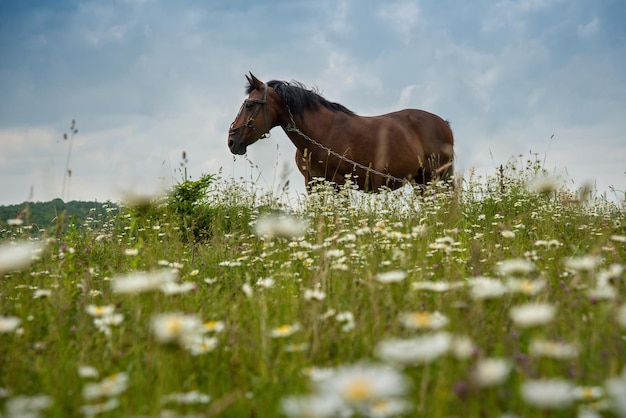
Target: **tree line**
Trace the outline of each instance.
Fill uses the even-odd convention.
[[[92,220],[96,221],[106,219],[109,211],[112,209],[117,209],[117,204],[110,202],[82,201],[72,201],[66,202],[59,198],[46,202],[24,202],[20,204],[0,206],[0,229],[5,230],[15,226],[16,222],[24,226],[31,226],[40,230],[44,230],[48,231],[57,227],[60,220],[67,226],[69,222],[79,227],[84,225]],[[22,221],[15,221],[17,219]]]

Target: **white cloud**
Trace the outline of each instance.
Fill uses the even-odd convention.
[[[577,28],[577,32],[580,37],[584,39],[584,38],[588,38],[596,34],[600,27],[600,20],[596,17],[595,17],[588,22],[584,24],[579,24]]]
[[[405,44],[409,44],[412,40],[415,29],[419,22],[420,12],[418,5],[415,1],[400,1],[392,3],[385,3],[385,5],[381,6],[378,12],[378,16],[384,21],[385,21],[389,28],[397,33]]]

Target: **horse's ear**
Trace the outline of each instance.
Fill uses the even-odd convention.
[[[263,86],[263,82],[261,81],[252,74],[250,71],[249,76],[247,74],[246,77],[251,87],[252,85],[256,90],[261,90],[262,86]]]

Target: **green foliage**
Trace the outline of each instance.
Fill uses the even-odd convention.
[[[98,202],[72,201],[65,203],[59,198],[46,202],[24,202],[20,204],[0,206],[0,228],[5,230],[10,229],[7,220],[21,218],[24,226],[31,227],[35,234],[45,231],[49,234],[54,234],[60,222],[64,232],[70,223],[79,227],[83,227],[88,225],[96,227],[106,221],[109,216],[109,212],[116,209],[118,206],[111,202]],[[64,211],[63,219],[59,219],[61,215]]]
[[[580,390],[591,387],[605,388],[606,380],[617,377],[626,365],[625,330],[618,313],[626,310],[626,289],[622,267],[626,259],[626,215],[621,207],[600,199],[585,201],[561,187],[551,193],[532,193],[526,186],[539,172],[533,164],[500,169],[489,178],[470,177],[454,191],[415,193],[407,189],[373,196],[320,184],[299,206],[290,208],[237,182],[222,182],[212,176],[180,182],[166,199],[107,209],[89,222],[72,221],[57,239],[52,239],[27,269],[4,274],[0,282],[0,316],[14,316],[21,321],[17,330],[0,333],[0,388],[12,393],[0,402],[0,411],[6,415],[8,401],[20,395],[48,395],[53,402],[41,415],[79,416],[81,406],[102,404],[111,399],[120,402],[108,416],[147,416],[194,414],[205,416],[280,416],[281,399],[311,393],[310,371],[356,364],[383,363],[377,348],[383,340],[429,336],[438,331],[427,328],[434,311],[448,319],[442,329],[457,341],[464,337],[472,343],[464,356],[456,345],[431,362],[396,368],[410,381],[404,397],[411,407],[402,416],[444,417],[463,416],[574,416],[584,408],[599,408],[604,416],[611,417],[606,389],[595,398],[575,399],[561,411],[541,410],[521,398],[522,384],[537,378],[561,378]],[[152,320],[163,313],[181,313],[204,322],[207,352],[198,354],[180,342],[160,343]],[[528,302],[551,303],[558,312],[553,320],[542,326],[523,328],[511,320],[511,308]],[[512,365],[508,378],[492,387],[480,387],[475,380],[473,369],[485,358],[502,358]],[[115,293],[113,284],[138,272],[153,278],[173,270],[175,279],[146,293]],[[253,233],[265,215],[292,217],[305,223],[304,231],[288,238]],[[564,359],[530,355],[531,344],[538,339],[574,344],[577,355]],[[91,384],[120,372],[129,382],[118,394],[91,398],[84,394]],[[498,273],[503,262],[520,259],[532,264],[533,270],[520,276],[523,282],[514,292],[508,276]],[[488,276],[509,290],[487,300],[474,297],[473,278]],[[212,396],[209,404],[173,402],[168,395],[193,392]],[[603,298],[593,293],[609,273],[612,297]],[[13,227],[3,241],[31,238],[32,232]],[[578,261],[588,258],[594,265],[587,270],[566,267],[572,257]],[[400,318],[413,312],[424,327],[408,328]],[[99,377],[79,377],[79,366],[94,366]],[[401,272],[397,282],[381,283],[381,273]],[[437,292],[418,288],[428,282],[451,287]],[[111,315],[92,316],[95,308],[113,310]],[[530,291],[537,282],[545,285],[535,293]]]

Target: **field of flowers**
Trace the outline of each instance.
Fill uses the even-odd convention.
[[[9,230],[0,231],[0,416],[251,417],[529,417],[533,416],[626,417],[626,218],[623,202],[609,202],[586,190],[569,190],[553,180],[535,177],[542,172],[533,162],[511,163],[489,178],[468,175],[453,191],[433,186],[422,194],[404,190],[373,196],[317,183],[314,193],[289,207],[243,183],[215,180],[199,200],[172,208],[171,199],[111,208],[107,217],[93,218],[52,238],[14,219]]]

